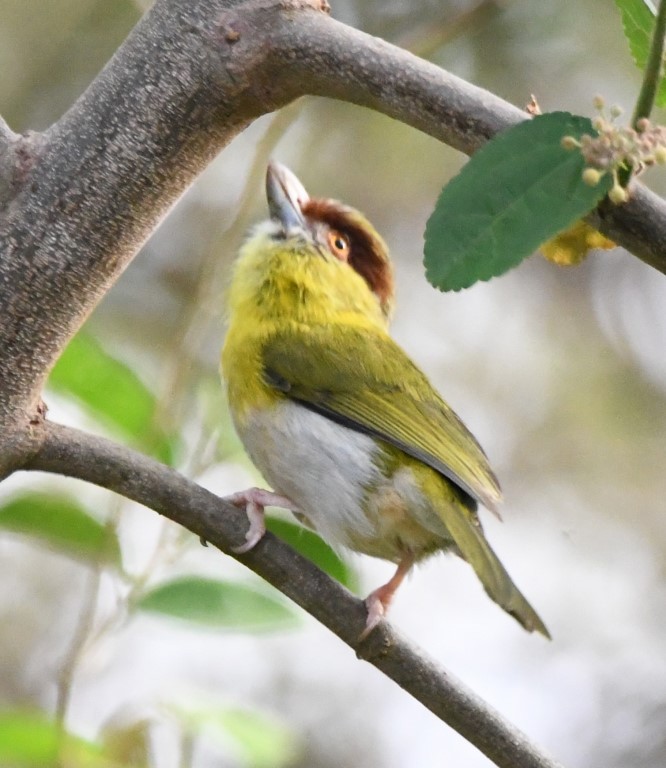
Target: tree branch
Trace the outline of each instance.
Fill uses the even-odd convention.
[[[330,19],[316,0],[157,0],[102,72],[67,113],[43,135],[24,136],[12,144],[2,162],[14,168],[11,204],[0,208],[0,305],[3,309],[0,342],[0,427],[6,431],[19,420],[25,430],[28,415],[34,414],[43,383],[58,354],[167,211],[213,156],[254,118],[308,93],[347,100],[385,113],[466,152],[472,152],[498,132],[527,117],[523,111],[405,51]],[[632,200],[627,205],[606,207],[592,218],[602,231],[666,274],[666,204],[637,183]]]
[[[293,77],[305,83],[308,93],[337,98],[376,110],[414,127],[467,154],[471,154],[498,133],[528,118],[527,113],[491,93],[468,83],[438,67],[384,41],[367,35],[333,20],[312,15],[275,44],[285,49],[285,67],[291,68],[293,75],[286,74],[287,82]],[[666,202],[638,182],[634,181],[629,202],[620,206],[605,204],[587,218],[589,222],[649,265],[666,275]]]
[[[384,621],[362,644],[357,640],[365,624],[366,613],[363,602],[269,532],[251,552],[241,556],[235,555],[230,548],[243,542],[248,520],[243,512],[158,462],[108,440],[45,421],[39,428],[41,447],[24,468],[68,475],[109,489],[150,508],[188,529],[225,553],[234,557],[289,597],[354,649],[359,657],[374,665],[475,746],[500,768],[558,768],[559,764],[539,753],[527,738],[458,681],[400,636]]]

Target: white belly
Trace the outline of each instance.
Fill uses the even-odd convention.
[[[379,449],[372,438],[349,429],[294,402],[284,401],[269,413],[259,411],[251,415],[246,424],[238,427],[239,435],[254,463],[277,492],[293,501],[321,535],[331,543],[355,548],[350,533],[371,538],[377,533],[364,511],[364,498],[369,487],[377,487],[382,475],[374,462]]]

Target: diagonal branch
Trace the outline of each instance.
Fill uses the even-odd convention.
[[[247,521],[244,513],[171,469],[143,455],[105,439],[45,421],[39,450],[24,468],[68,475],[102,486],[153,509],[190,530],[227,554],[235,557],[298,604],[355,650],[358,656],[374,665],[475,746],[501,768],[558,768],[559,764],[543,755],[522,734],[458,681],[395,632],[385,621],[365,641],[359,644],[358,638],[365,623],[366,613],[362,602],[269,532],[252,551],[242,556],[235,556],[229,548],[244,540]]]

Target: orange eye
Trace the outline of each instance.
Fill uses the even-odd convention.
[[[350,253],[350,243],[348,237],[339,231],[335,230],[330,230],[327,236],[329,247],[334,256],[343,261],[347,261]]]

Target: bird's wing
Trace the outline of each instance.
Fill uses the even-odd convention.
[[[442,399],[425,376],[390,337],[377,331],[337,325],[280,331],[271,336],[264,345],[262,355],[264,377],[268,385],[282,392],[290,398],[352,429],[381,438],[428,465],[454,483],[493,512],[501,499],[499,485],[479,444],[455,413]]]

